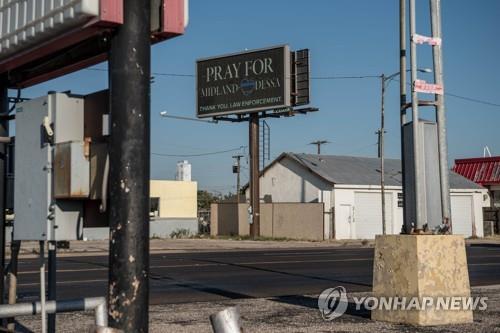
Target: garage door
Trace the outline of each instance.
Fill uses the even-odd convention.
[[[472,196],[451,196],[451,209],[453,234],[463,235],[469,238],[472,234],[473,216],[472,211]]]
[[[366,192],[356,192],[355,195],[354,218],[354,222],[352,235],[356,236],[353,238],[362,239],[373,239],[377,235],[382,234],[382,224],[381,201],[381,193],[372,192],[374,193]],[[387,193],[386,194],[385,198],[386,216],[386,228],[388,234],[392,233],[392,195]]]

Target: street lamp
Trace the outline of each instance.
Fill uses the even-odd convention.
[[[393,79],[401,74],[401,72],[397,72],[386,77],[386,75],[382,73],[380,77],[381,79],[381,125],[380,130],[375,133],[378,135],[378,156],[380,160],[380,180],[381,192],[382,226],[382,231],[384,236],[386,233],[386,225],[385,202],[385,195],[384,162],[384,144],[385,122],[385,90],[389,83]],[[431,73],[433,69],[427,68],[422,69],[417,69],[417,71],[424,73]],[[410,72],[409,68],[406,72]]]
[[[177,119],[181,120],[185,120],[201,122],[217,124],[219,122],[216,120],[206,120],[195,118],[180,116],[172,115],[168,114],[166,110],[164,110],[159,113],[161,117]]]

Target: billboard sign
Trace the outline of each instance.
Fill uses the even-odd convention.
[[[286,45],[269,48],[249,51],[240,53],[198,60],[196,64],[197,92],[197,116],[201,118],[233,114],[249,113],[282,108],[291,106],[290,79],[290,48]]]
[[[14,1],[0,1],[0,74],[9,72],[9,88],[23,88],[58,77],[106,60],[108,55],[110,36],[124,21],[124,0],[46,0]],[[156,43],[183,34],[188,21],[188,0],[151,0],[152,11],[151,24],[151,42]]]

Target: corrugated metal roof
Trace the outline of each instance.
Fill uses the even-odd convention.
[[[319,155],[304,154],[286,153],[279,158],[287,156],[310,170],[322,178],[333,184],[366,185],[380,185],[380,160],[376,158],[345,156]],[[401,162],[397,159],[385,159],[385,184],[388,186],[401,186]],[[460,175],[450,171],[450,187],[453,189],[481,189],[482,187]]]
[[[476,183],[483,185],[496,185],[500,184],[500,156],[496,156],[494,157],[475,158],[465,159],[459,159],[455,160],[455,165],[453,169],[456,173],[460,174],[465,177]]]

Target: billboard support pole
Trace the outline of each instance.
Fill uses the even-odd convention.
[[[149,276],[149,246],[150,154],[150,58],[151,51],[150,42],[150,1],[124,0],[124,24],[117,29],[116,34],[112,37],[109,58],[109,86],[110,90],[111,130],[109,155],[110,159],[109,193],[110,225],[109,275],[108,297],[109,326],[127,332],[148,332]]]
[[[250,115],[249,124],[249,135],[250,157],[250,205],[252,217],[250,228],[250,236],[253,238],[260,236],[260,207],[259,166],[259,113],[254,113]]]

